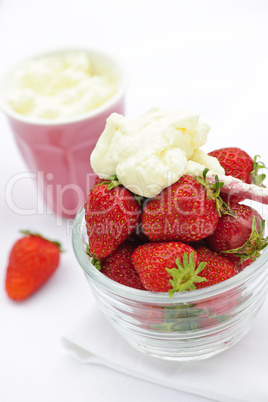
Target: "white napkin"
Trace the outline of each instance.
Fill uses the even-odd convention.
[[[237,401],[268,402],[268,299],[258,314],[254,322],[254,326],[249,333],[239,342],[231,348],[218,355],[206,360],[194,362],[171,362],[148,356],[132,348],[114,329],[96,305],[82,317],[62,340],[64,347],[75,356],[75,358],[84,363],[101,364],[129,375],[168,387],[212,399],[216,401],[233,402]]]

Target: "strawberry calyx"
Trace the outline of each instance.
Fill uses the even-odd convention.
[[[88,244],[86,243],[85,242],[86,247],[86,251],[85,251],[87,255],[91,258],[91,264],[100,271],[101,269],[102,268],[100,259],[96,258],[91,252]]]
[[[255,217],[253,217],[251,234],[249,238],[245,242],[242,246],[237,248],[223,251],[224,253],[231,254],[235,256],[240,258],[239,263],[240,263],[249,258],[255,260],[260,256],[261,252],[268,244],[268,237],[263,237],[264,233],[265,221],[261,221],[257,219],[259,226],[259,231],[257,230],[257,226]]]
[[[261,156],[255,154],[253,162],[253,168],[251,172],[250,171],[251,180],[252,184],[256,184],[255,185],[264,187],[263,182],[266,177],[266,175],[264,174],[259,174],[259,169],[267,169],[267,168],[263,162],[259,161],[257,161],[257,158]]]
[[[206,167],[203,172],[203,177],[197,176],[195,178],[199,183],[205,187],[207,194],[207,198],[214,201],[216,205],[217,214],[221,217],[223,213],[224,214],[230,215],[234,217],[236,217],[236,216],[235,212],[231,210],[227,203],[226,204],[220,196],[221,187],[225,184],[224,183],[219,181],[218,175],[215,176],[215,183],[210,184],[207,180],[206,178],[207,172],[210,170]]]
[[[197,275],[206,267],[206,262],[201,262],[196,269],[195,265],[194,256],[194,251],[189,254],[184,252],[183,258],[183,262],[181,263],[178,257],[175,262],[176,262],[177,268],[166,268],[166,271],[173,277],[169,281],[172,287],[168,292],[171,299],[175,292],[182,292],[196,289],[195,283],[206,282],[207,279]]]
[[[108,178],[110,179],[105,180],[105,179],[100,183],[95,184],[89,191],[91,191],[95,188],[101,185],[108,185],[107,189],[110,190],[121,184],[118,179],[116,175],[112,175]]]
[[[119,181],[117,175],[112,175],[108,177],[110,178],[102,182],[93,186],[90,190],[90,191],[94,189],[96,187],[102,185],[106,185],[107,183],[107,190],[111,190],[116,187],[123,184]],[[131,192],[133,195],[135,199],[141,207],[142,200],[141,202],[141,196],[140,196],[136,194]]]
[[[120,185],[121,184],[116,175],[112,175],[109,177],[109,181],[107,182],[102,183],[102,184],[107,183],[108,185],[107,190],[110,190]]]
[[[111,175],[109,178],[110,182],[105,182],[108,183],[109,183],[107,189],[108,190],[110,190],[114,188],[119,185],[122,185],[120,181],[119,181],[117,176],[115,175]],[[140,196],[136,194],[131,192],[133,195],[135,199],[141,207],[141,198]],[[102,184],[104,184],[103,182]]]
[[[45,237],[39,233],[35,232],[31,232],[30,230],[20,230],[20,233],[24,235],[25,236],[33,236],[41,238],[57,246],[60,252],[63,252],[62,246],[60,242],[55,240],[51,240]]]

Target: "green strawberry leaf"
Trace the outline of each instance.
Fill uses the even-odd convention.
[[[208,280],[197,275],[206,267],[206,262],[201,262],[196,269],[195,265],[194,256],[194,251],[188,255],[188,253],[184,253],[183,258],[182,264],[177,257],[176,262],[177,268],[166,268],[167,272],[173,277],[169,281],[172,287],[168,292],[171,299],[175,292],[182,292],[197,289],[194,283],[198,283],[203,282]]]
[[[259,230],[258,232],[255,215],[253,218],[251,234],[248,240],[240,247],[233,249],[222,251],[228,254],[233,254],[238,257],[240,257],[240,264],[244,260],[250,259],[255,260],[260,256],[261,252],[268,244],[268,237],[264,237],[265,220],[259,221],[261,220],[257,219],[259,226]]]
[[[102,268],[100,261],[101,260],[99,260],[95,257],[93,257],[91,261],[92,265],[100,271]]]
[[[229,206],[224,202],[220,196],[221,187],[225,184],[224,183],[219,181],[218,175],[215,176],[215,183],[211,184],[210,185],[206,179],[207,172],[210,170],[206,167],[203,172],[203,177],[197,176],[195,178],[199,183],[205,187],[207,194],[207,198],[214,201],[216,205],[217,212],[221,218],[222,214],[227,214],[236,217],[236,216],[235,212],[231,210]]]
[[[111,175],[109,178],[110,182],[107,188],[107,190],[110,190],[120,185],[121,184],[116,175]]]
[[[264,187],[262,183],[266,177],[266,175],[264,174],[259,174],[259,169],[267,169],[267,168],[263,162],[259,161],[257,161],[257,158],[261,156],[257,155],[255,157],[254,155],[253,168],[253,169],[250,174],[251,176],[252,183],[258,186],[260,186]]]
[[[142,197],[134,193],[132,193],[135,199],[139,205],[140,207],[142,204]]]
[[[110,190],[120,185],[122,185],[120,181],[119,181],[117,176],[115,175],[111,175],[108,180],[103,181],[103,182],[92,187],[90,191],[97,186],[100,185],[108,184],[107,189],[108,190]],[[140,206],[141,206],[142,202],[142,197],[134,193],[132,193],[135,199]]]
[[[64,251],[60,242],[55,240],[51,240],[45,237],[39,233],[33,232],[32,232],[29,230],[20,230],[20,234],[21,233],[26,236],[34,236],[39,237],[57,246],[60,252],[64,252]]]
[[[85,242],[86,248],[86,253],[91,259],[91,261],[92,265],[100,271],[102,269],[101,262],[101,261],[94,256],[91,251],[88,244],[86,243]]]

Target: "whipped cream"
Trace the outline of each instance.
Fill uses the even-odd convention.
[[[104,67],[104,63],[99,61],[85,51],[66,51],[32,59],[19,66],[14,72],[11,77],[8,84],[5,96],[8,103],[13,110],[22,115],[42,119],[56,119],[77,116],[88,112],[100,106],[113,96],[117,88],[117,80],[110,72],[108,66]]]
[[[207,139],[207,134],[210,128],[208,124],[200,122],[199,115],[178,110],[161,110],[156,108],[150,110],[142,116],[136,118],[126,117],[116,113],[111,114],[107,120],[106,126],[97,143],[91,155],[91,165],[95,173],[102,178],[108,178],[112,175],[116,175],[121,183],[133,193],[149,198],[153,198],[165,188],[177,181],[181,176],[188,174],[193,176],[201,175],[206,167],[211,170],[213,174],[224,174],[224,170],[220,165],[217,159],[206,154],[199,148],[205,144]]]

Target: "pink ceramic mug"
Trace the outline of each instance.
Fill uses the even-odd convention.
[[[117,61],[105,54],[86,50],[93,59],[97,58],[110,69],[112,69],[117,79],[117,92],[103,104],[89,112],[73,118],[54,120],[31,119],[16,112],[11,108],[5,99],[1,99],[1,106],[7,116],[18,146],[29,169],[37,175],[38,187],[42,189],[44,200],[47,206],[59,216],[68,217],[74,217],[76,213],[83,203],[88,192],[93,182],[94,176],[90,164],[90,155],[97,141],[105,126],[107,117],[113,112],[124,114],[125,93],[127,81],[126,69]]]

